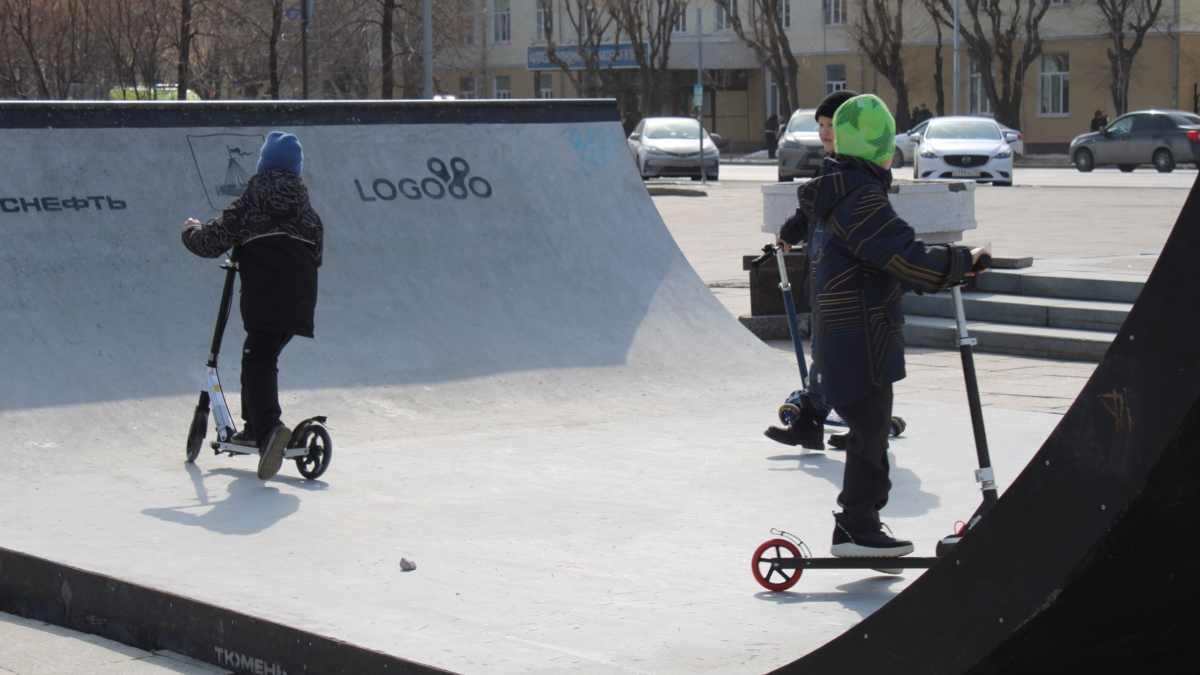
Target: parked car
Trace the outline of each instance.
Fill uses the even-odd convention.
[[[795,177],[815,175],[826,153],[820,140],[818,126],[815,116],[816,109],[798,109],[791,116],[780,137],[777,150],[778,166],[778,181],[783,182],[792,181]]]
[[[991,118],[954,116],[935,118],[929,121],[923,133],[912,135],[917,144],[917,150],[913,159],[914,179],[941,178],[968,178],[1001,186],[1011,186],[1013,178],[1013,151],[1008,142],[1018,140],[1016,131],[1002,132],[999,125]]]
[[[912,136],[923,134],[929,123],[928,119],[907,132],[897,134],[895,139],[896,155],[893,161],[893,170],[901,168],[915,156],[917,144]],[[1002,133],[1004,133],[1016,157],[1024,157],[1023,133],[999,123],[997,123]],[[1015,135],[1015,140],[1011,140],[1011,135]]]
[[[701,179],[700,137],[702,130],[697,119],[679,117],[660,117],[643,119],[628,137],[628,143],[643,179],[655,177],[689,177],[696,181]],[[718,179],[720,159],[716,143],[721,136],[704,131],[703,152],[706,177],[714,180]]]
[[[1147,110],[1123,115],[1101,130],[1077,136],[1071,143],[1069,152],[1072,161],[1080,172],[1091,172],[1096,166],[1116,165],[1122,172],[1131,172],[1139,165],[1150,163],[1160,172],[1169,173],[1180,163],[1200,163],[1200,116],[1186,111],[1165,111]]]

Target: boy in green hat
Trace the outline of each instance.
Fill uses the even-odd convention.
[[[888,200],[896,123],[881,99],[870,94],[854,97],[837,108],[834,118],[836,166],[800,189],[801,206],[824,245],[815,251],[809,280],[812,285],[816,375],[827,403],[836,410],[849,428],[842,492],[837,500],[843,512],[835,514],[832,555],[846,557],[889,557],[911,554],[913,545],[883,532],[878,512],[887,504],[890,487],[887,453],[892,407],[892,383],[905,378],[902,297],[905,290],[929,294],[959,284],[986,250],[952,246],[927,246],[915,237],[914,230],[897,215]]]

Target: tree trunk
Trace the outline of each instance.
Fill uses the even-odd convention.
[[[274,0],[272,8],[272,28],[269,38],[268,70],[269,82],[269,91],[271,99],[280,100],[280,80],[278,66],[278,47],[282,31],[282,17],[283,11],[282,6],[283,0]]]
[[[394,87],[395,83],[393,41],[393,18],[395,7],[395,0],[383,0],[382,5],[381,30],[381,98],[387,100],[394,98]]]
[[[181,0],[180,9],[181,14],[180,25],[178,62],[177,77],[177,100],[186,100],[189,86],[189,72],[190,52],[192,33],[192,12],[193,4],[192,0]]]

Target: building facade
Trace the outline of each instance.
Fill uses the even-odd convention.
[[[627,50],[607,36],[602,42],[618,54],[607,54],[604,93],[615,98],[628,124],[651,115],[695,115],[692,94],[701,68],[704,91],[703,109],[706,128],[732,140],[736,151],[762,147],[765,120],[777,109],[786,120],[775,78],[735,32],[725,11],[711,0],[689,0],[681,19],[672,26],[668,66],[657,110],[644,110],[639,69]],[[1019,122],[1028,154],[1064,152],[1072,137],[1087,130],[1096,109],[1115,119],[1107,53],[1112,44],[1093,0],[1052,0],[1040,26],[1044,52],[1025,72]],[[437,65],[441,91],[463,98],[568,98],[580,95],[563,71],[546,60],[547,41],[543,34],[548,8],[557,51],[568,58],[579,42],[568,12],[575,13],[579,0],[477,0],[466,58]],[[897,91],[873,66],[854,38],[862,21],[861,0],[778,0],[786,35],[799,67],[794,87],[800,108],[814,107],[830,90],[845,88],[877,94],[895,108]],[[1198,109],[1200,98],[1200,0],[1164,0],[1158,20],[1148,33],[1132,67],[1128,109]],[[924,104],[937,114],[936,61],[938,38],[933,19],[918,1],[905,3],[902,58],[910,108]],[[993,114],[966,41],[959,41],[958,112],[962,114]],[[955,114],[953,29],[941,28],[942,114]]]

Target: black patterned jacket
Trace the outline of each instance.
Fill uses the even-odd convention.
[[[200,227],[186,229],[182,235],[183,244],[195,254],[207,258],[216,258],[234,246],[239,246],[239,272],[241,279],[241,313],[246,329],[273,331],[312,337],[318,278],[317,268],[321,265],[323,249],[323,224],[309,202],[307,190],[300,177],[285,170],[277,169],[256,174],[251,177],[243,194],[218,217]]]
[[[960,282],[972,265],[970,250],[960,246],[927,246],[915,238],[914,230],[894,212],[887,196],[892,172],[860,158],[838,156],[835,169],[814,179],[800,189],[801,206],[826,232],[828,242],[815,253],[810,278],[813,291],[813,326],[822,388],[828,405],[835,406],[856,402],[874,389],[905,378],[902,299],[905,289],[923,293],[937,292]]]

